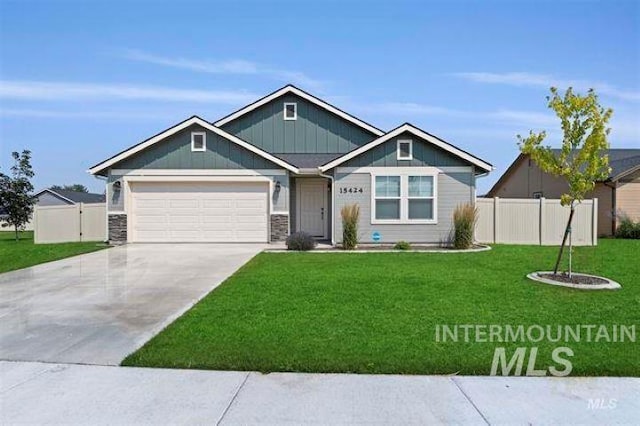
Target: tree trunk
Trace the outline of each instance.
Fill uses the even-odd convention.
[[[575,209],[573,202],[572,201],[571,206],[570,215],[566,226],[564,234],[562,243],[560,249],[556,262],[554,270],[554,276],[558,273],[559,266],[562,258],[564,248],[566,244],[566,241],[570,232],[571,228],[572,219],[574,215]]]
[[[19,235],[18,226],[14,226],[15,234],[15,239],[17,243],[19,240]]]

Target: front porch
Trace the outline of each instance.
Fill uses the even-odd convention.
[[[290,177],[290,202],[289,206],[290,212],[290,233],[299,232],[305,232],[311,235],[316,239],[331,242],[332,238],[332,184],[329,178],[314,175],[310,176],[298,175]]]

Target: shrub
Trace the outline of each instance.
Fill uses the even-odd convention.
[[[394,249],[397,250],[410,250],[411,248],[411,246],[409,242],[403,241],[399,241],[394,245]]]
[[[286,241],[287,249],[297,251],[306,251],[311,250],[315,248],[317,244],[316,240],[309,234],[305,232],[295,232],[287,237]]]
[[[615,238],[632,239],[640,239],[640,221],[636,222],[626,215],[622,217],[615,234]]]
[[[467,249],[473,246],[474,229],[477,219],[477,209],[471,203],[465,203],[456,207],[453,217],[454,221],[454,226],[453,245],[455,249]]]
[[[350,205],[345,205],[341,210],[341,214],[343,230],[343,249],[348,250],[352,250],[356,248],[358,243],[358,224],[360,213],[360,209],[358,204],[354,204]]]

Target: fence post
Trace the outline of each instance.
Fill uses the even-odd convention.
[[[493,208],[494,214],[493,239],[493,243],[499,243],[498,239],[499,233],[498,235],[499,217],[499,203],[500,205],[499,197],[494,197],[494,210]]]
[[[546,198],[542,197],[538,200],[540,201],[539,206],[539,245],[543,245],[543,231],[546,225],[546,219],[545,221],[546,211],[546,206],[545,199]]]
[[[598,229],[598,198],[593,198],[592,201],[592,245],[595,246],[597,245]]]

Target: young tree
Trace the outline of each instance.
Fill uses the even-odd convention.
[[[87,187],[81,184],[72,184],[70,185],[53,185],[50,189],[55,191],[58,190],[73,191],[77,192],[88,193],[89,191]]]
[[[610,147],[607,138],[610,131],[607,125],[613,113],[612,109],[602,107],[594,90],[590,89],[586,96],[574,93],[570,86],[563,96],[559,94],[557,88],[551,87],[551,95],[547,97],[548,107],[552,109],[560,120],[563,133],[562,148],[556,156],[549,146],[541,146],[546,136],[545,132],[535,133],[531,130],[527,138],[518,135],[519,145],[521,152],[528,155],[545,172],[563,178],[568,183],[569,191],[561,196],[561,205],[570,207],[570,212],[554,271],[557,275],[567,238],[571,231],[571,225],[575,210],[575,204],[581,202],[589,192],[593,190],[597,181],[606,179],[610,172],[606,151]],[[569,261],[569,273],[571,276],[571,255]]]
[[[12,156],[15,162],[11,169],[11,177],[0,172],[0,209],[5,211],[8,217],[6,221],[9,225],[14,227],[16,241],[19,241],[19,230],[24,229],[25,225],[29,222],[33,213],[35,200],[32,194],[34,188],[30,181],[34,174],[32,167],[30,163],[32,153],[28,150],[24,150],[21,154],[13,151]]]

